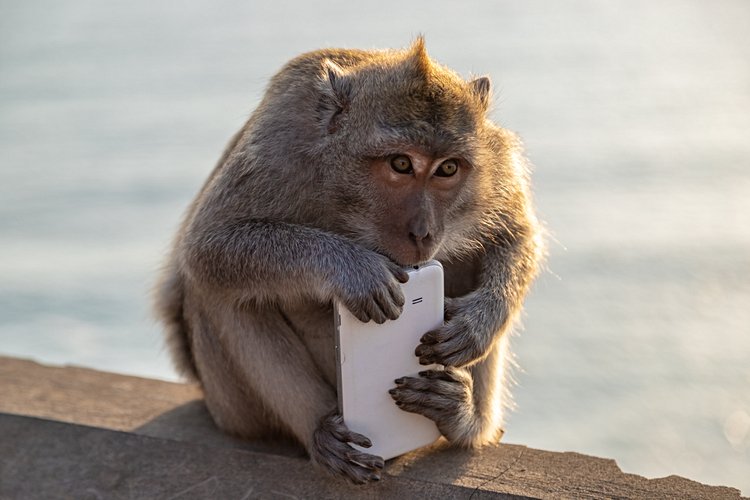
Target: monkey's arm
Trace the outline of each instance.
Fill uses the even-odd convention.
[[[507,331],[520,310],[523,299],[536,273],[538,259],[541,252],[539,239],[535,232],[535,222],[515,221],[508,232],[504,230],[500,237],[485,242],[483,253],[479,255],[479,271],[477,287],[466,295],[454,298],[446,298],[446,321],[442,328],[426,333],[415,351],[422,364],[438,363],[448,366],[463,366],[472,364],[482,359],[487,355],[498,336]]]
[[[202,285],[239,292],[243,298],[265,303],[292,301],[300,297],[313,296],[325,302],[337,298],[362,321],[374,320],[379,323],[399,317],[405,299],[397,282],[408,280],[408,274],[388,259],[338,236],[313,228],[287,223],[248,219],[236,219],[199,213],[189,226],[181,247],[183,268],[189,278]]]
[[[420,373],[420,377],[404,377],[396,381],[396,387],[390,392],[398,406],[403,410],[422,414],[435,421],[442,434],[451,442],[460,446],[473,447],[495,442],[502,436],[503,406],[502,378],[504,374],[503,361],[507,347],[507,340],[504,336],[521,307],[521,302],[535,273],[537,256],[540,252],[538,241],[529,233],[529,238],[518,238],[510,245],[487,245],[485,253],[479,256],[478,286],[466,295],[446,300],[446,321],[441,329],[426,333],[417,351],[421,363],[435,362],[446,365],[445,370],[430,370]]]

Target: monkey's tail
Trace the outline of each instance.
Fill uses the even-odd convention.
[[[198,381],[199,379],[192,350],[189,328],[184,316],[184,301],[185,297],[183,279],[173,265],[170,265],[163,275],[155,290],[155,309],[157,316],[165,328],[165,339],[175,368],[180,375],[192,381]]]

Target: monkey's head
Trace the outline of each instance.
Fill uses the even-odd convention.
[[[414,265],[439,255],[456,255],[467,250],[476,239],[477,223],[485,210],[482,200],[486,195],[491,169],[486,163],[486,132],[489,125],[485,117],[489,101],[490,81],[486,76],[467,82],[452,71],[432,61],[426,54],[423,41],[420,37],[409,50],[378,52],[367,58],[345,57],[324,59],[319,85],[322,94],[319,119],[323,138],[321,145],[330,159],[331,173],[336,177],[335,206],[345,206],[338,229],[364,245],[389,257],[402,265]]]

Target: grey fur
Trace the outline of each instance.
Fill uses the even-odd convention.
[[[337,413],[332,302],[339,299],[361,320],[381,322],[398,317],[405,301],[398,284],[409,278],[400,267],[437,257],[446,269],[446,322],[442,328],[425,334],[416,352],[422,362],[446,364],[447,369],[401,380],[391,393],[399,406],[432,418],[449,440],[467,447],[496,441],[501,433],[508,332],[535,273],[542,253],[540,231],[531,207],[526,166],[517,137],[486,120],[490,83],[486,76],[469,83],[428,58],[421,39],[405,51],[320,50],[297,57],[274,76],[260,105],[231,143],[187,212],[157,290],[156,305],[178,370],[202,383],[209,410],[220,429],[247,438],[277,433],[294,437],[306,448],[314,464],[357,483],[379,479],[383,459],[354,450],[348,443],[366,446],[368,438],[349,431]],[[398,176],[387,168],[388,155],[409,152],[415,163],[414,174]],[[461,158],[461,173],[448,179],[431,177],[436,164],[447,158]]]

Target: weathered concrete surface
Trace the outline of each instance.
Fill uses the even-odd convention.
[[[233,447],[293,456],[303,456],[303,452],[288,443],[247,442],[227,436],[216,428],[202,400],[202,393],[196,385],[175,383],[122,375],[75,367],[59,367],[43,365],[31,361],[0,356],[0,411],[98,427],[203,444]]]
[[[220,499],[263,498],[399,498],[468,498],[473,491],[467,488],[402,478],[386,480],[367,488],[360,488],[314,473],[306,460],[225,448],[220,448],[32,418],[5,414],[0,416],[0,428],[5,436],[0,443],[0,498],[138,498],[197,498]],[[488,497],[486,493],[476,498]]]
[[[58,367],[42,365],[30,361],[0,356],[0,411],[22,414],[119,430],[131,430],[152,420],[165,412],[183,404],[200,400],[202,396],[200,389],[195,385],[171,383],[141,378],[124,376],[77,367]]]
[[[0,357],[0,413],[0,449],[0,498],[281,498],[285,497],[328,498],[484,498],[741,498],[737,489],[707,486],[675,476],[652,480],[621,472],[614,461],[572,453],[554,453],[505,444],[475,452],[452,449],[441,443],[388,462],[383,482],[365,487],[355,487],[327,477],[312,467],[299,449],[292,444],[247,442],[227,437],[214,428],[196,387],[74,368],[47,367],[28,361]]]

